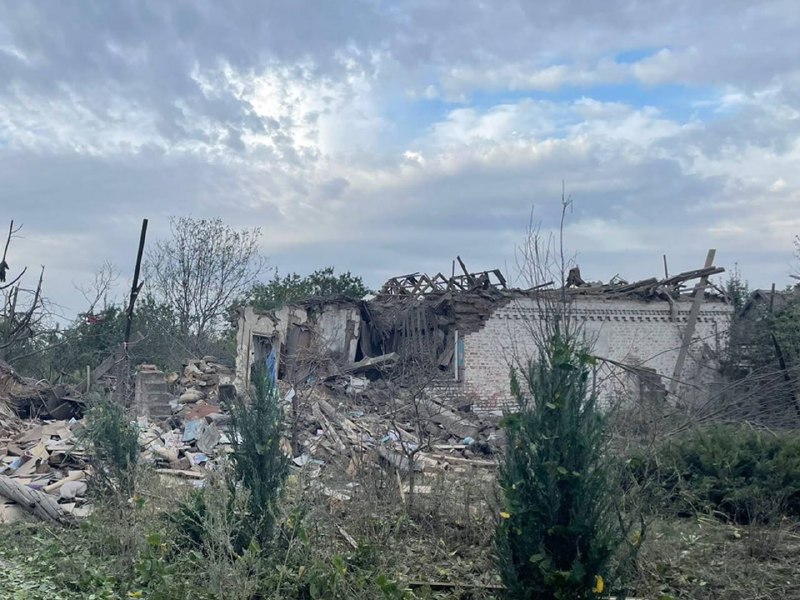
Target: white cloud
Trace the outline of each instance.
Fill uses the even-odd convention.
[[[692,67],[696,65],[699,53],[695,46],[677,51],[664,47],[654,54],[643,59],[632,65],[633,75],[644,84],[653,85],[668,83],[678,83],[684,81],[684,74],[691,71]]]
[[[590,65],[559,64],[539,67],[533,62],[514,63],[487,67],[469,65],[452,67],[443,77],[443,85],[450,95],[473,89],[486,89],[493,90],[504,89],[515,90],[556,91],[566,86],[589,87],[596,84],[620,83],[629,78],[627,67],[607,58]]]
[[[776,193],[782,192],[786,189],[787,185],[786,181],[781,177],[777,178],[769,187],[769,191]]]
[[[562,179],[576,200],[567,231],[589,277],[610,276],[628,266],[627,278],[658,272],[661,253],[669,248],[671,264],[695,267],[713,242],[723,263],[738,262],[764,279],[779,279],[799,225],[796,207],[800,204],[800,71],[798,67],[800,12],[793,1],[696,3],[655,0],[645,6],[547,1],[491,4],[475,1],[387,5],[357,0],[329,3],[304,0],[289,7],[256,3],[233,8],[201,0],[182,12],[166,2],[149,6],[122,0],[99,6],[90,23],[69,3],[45,9],[34,3],[9,4],[0,9],[0,172],[4,185],[4,209],[36,232],[35,242],[20,247],[25,264],[47,263],[59,294],[70,295],[67,283],[108,257],[128,266],[142,216],[152,218],[151,237],[162,235],[168,214],[220,215],[235,225],[264,227],[264,248],[284,270],[314,268],[329,262],[367,274],[374,286],[393,272],[446,269],[453,254],[470,254],[476,269],[509,263],[534,202],[548,227],[556,220]]]

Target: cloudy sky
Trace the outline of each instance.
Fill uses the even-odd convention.
[[[587,279],[638,278],[662,273],[661,254],[667,253],[672,272],[700,267],[710,246],[718,249],[718,265],[739,267],[753,284],[788,283],[793,238],[800,230],[800,4],[795,0],[754,2],[734,0],[647,1],[297,0],[0,2],[0,216],[24,223],[23,238],[15,241],[9,261],[13,267],[46,265],[46,293],[72,311],[82,309],[76,285],[88,282],[97,266],[110,259],[129,278],[142,217],[150,218],[150,240],[166,234],[169,215],[220,216],[233,226],[261,226],[264,252],[280,270],[305,272],[330,264],[362,274],[373,287],[395,273],[447,271],[457,253],[474,269],[511,267],[533,206],[545,229],[557,225],[562,179],[574,201],[564,234]]]

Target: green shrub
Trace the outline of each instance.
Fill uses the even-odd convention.
[[[505,501],[497,535],[501,574],[511,599],[589,599],[618,578],[612,572],[612,559],[624,543],[628,529],[618,517],[615,497],[619,493],[607,459],[607,440],[603,416],[589,387],[588,380],[593,360],[579,343],[557,330],[550,339],[540,344],[538,360],[529,364],[524,376],[525,390],[521,385],[519,373],[512,369],[511,386],[520,411],[504,419],[507,436],[507,451],[499,474]]]
[[[253,373],[255,392],[249,403],[242,397],[237,397],[231,407],[231,427],[233,451],[231,455],[234,479],[231,486],[242,485],[248,491],[248,513],[247,528],[252,537],[264,548],[271,542],[278,504],[288,470],[288,462],[282,448],[282,436],[284,424],[284,415],[280,405],[277,389],[266,369],[260,366]]]
[[[95,478],[106,491],[114,491],[126,498],[133,496],[139,453],[137,428],[127,420],[123,408],[112,401],[98,398],[91,405],[85,416],[85,425],[81,432],[81,438],[90,448],[95,466]]]
[[[360,542],[357,548],[350,552],[340,553],[331,545],[319,541],[326,538],[317,525],[309,519],[304,507],[300,506],[295,509],[289,517],[280,524],[278,536],[284,556],[282,561],[272,573],[268,582],[271,598],[290,598],[300,600],[326,600],[330,598],[339,598],[351,600],[373,600],[379,598],[386,600],[412,600],[418,597],[386,573],[380,559],[381,549],[368,543]]]
[[[276,388],[264,369],[256,369],[253,375],[255,390],[252,398],[237,397],[230,407],[232,444],[231,463],[225,466],[218,476],[210,477],[205,488],[192,491],[167,518],[182,539],[206,555],[214,549],[229,548],[233,555],[245,553],[254,543],[265,549],[273,540],[273,532],[278,504],[288,470],[288,463],[281,445],[284,419]]]
[[[796,432],[773,433],[742,424],[699,427],[661,443],[651,455],[635,454],[629,461],[632,472],[640,482],[649,481],[654,483],[658,500],[681,513],[715,512],[735,522],[765,521],[777,515],[800,516],[800,435]]]
[[[208,520],[208,509],[206,498],[209,492],[205,489],[192,489],[185,498],[180,501],[175,509],[166,513],[163,518],[174,527],[179,538],[183,541],[184,545],[189,546],[202,551],[207,541],[209,533]],[[227,488],[223,491],[228,492]]]

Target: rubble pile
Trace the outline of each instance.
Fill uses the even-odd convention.
[[[298,389],[279,381],[279,394],[286,416],[284,449],[294,469],[304,473],[309,481],[317,481],[324,493],[340,500],[347,500],[361,468],[378,469],[396,476],[403,493],[402,477],[419,472],[418,494],[431,490],[425,483],[426,476],[448,472],[467,476],[491,478],[496,464],[494,454],[501,439],[495,418],[451,408],[430,393],[413,393],[383,378],[373,380],[350,373],[324,379],[310,380]],[[155,397],[157,405],[166,399],[165,413],[152,410],[136,419],[142,461],[164,477],[179,477],[201,487],[206,476],[231,452],[230,416],[226,411],[227,400],[233,392],[233,371],[211,357],[186,362],[183,374],[166,375],[145,364],[138,371],[148,387],[141,392]],[[87,514],[91,510],[85,498],[87,480],[92,476],[91,460],[78,441],[78,433],[83,424],[80,418],[44,420],[29,414],[27,419],[20,419],[6,391],[0,400],[0,520],[16,520],[23,510],[56,523]]]
[[[196,406],[185,406],[166,426],[149,423],[140,423],[139,439],[143,462],[153,465],[159,473],[173,475],[199,480],[205,477],[206,469],[230,452],[230,438],[228,433],[229,415],[222,413],[219,407],[211,404],[198,402]]]
[[[178,402],[182,404],[188,404],[205,401],[211,404],[219,404],[220,399],[224,400],[234,393],[233,386],[234,370],[220,363],[214,356],[206,356],[198,360],[188,360],[181,375],[174,373],[167,377],[167,383],[179,386]]]
[[[53,521],[67,520],[69,515],[84,516],[88,513],[85,496],[87,486],[85,481],[88,471],[87,456],[76,443],[76,434],[82,423],[74,418],[69,420],[53,420],[36,423],[14,436],[3,438],[0,447],[0,522],[18,520],[22,515],[22,507],[43,518]]]
[[[75,386],[53,385],[48,382],[19,376],[10,365],[0,359],[0,401],[5,407],[0,413],[0,417],[6,412],[25,417],[29,416],[34,417],[58,419],[66,419],[81,416],[85,404]]]
[[[235,392],[233,385],[234,370],[219,362],[214,356],[205,356],[201,359],[187,360],[182,373],[171,373],[166,376],[166,387],[169,391],[169,411],[165,418],[139,418],[139,438],[143,461],[152,465],[163,475],[175,475],[196,480],[204,479],[207,467],[211,467],[221,457],[230,452],[230,440],[227,429],[229,417],[220,404],[230,400]],[[153,405],[153,383],[147,393],[151,396],[149,403]]]
[[[344,497],[358,469],[366,464],[407,476],[412,469],[422,476],[446,473],[491,477],[496,466],[496,450],[502,441],[497,419],[470,412],[455,412],[428,394],[420,394],[414,398],[408,398],[408,390],[396,390],[385,380],[369,381],[360,377],[344,376],[302,392],[284,387],[288,427],[294,465],[307,469],[313,477],[323,475],[330,485],[345,484],[335,495]],[[416,492],[425,493],[431,486],[418,485]]]
[[[88,480],[93,472],[90,457],[78,441],[78,433],[83,424],[81,420],[27,421],[27,428],[16,436],[0,438],[0,522],[9,522],[20,519],[25,511],[54,522],[68,521],[72,517],[86,516],[91,510],[85,497]],[[177,476],[198,481],[206,477],[208,467],[230,451],[230,440],[226,432],[229,417],[211,405],[201,405],[188,410],[175,419],[176,427],[161,426],[150,423],[139,423],[140,463],[151,465],[157,472],[167,476]],[[22,428],[24,421],[17,420]]]

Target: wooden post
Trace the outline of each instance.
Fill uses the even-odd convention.
[[[120,401],[119,403],[124,406],[128,401],[130,394],[129,384],[130,370],[129,347],[135,302],[141,289],[139,282],[139,278],[148,222],[148,219],[143,219],[130,297],[127,309],[126,324],[122,349],[123,355],[117,381],[117,394]],[[120,394],[124,397],[119,398]]]
[[[148,220],[143,219],[137,256],[127,314],[125,334],[124,340],[126,352],[130,337],[133,315],[134,305],[140,291],[139,280],[140,271],[147,230]]]
[[[688,352],[693,337],[700,308],[704,299],[704,292],[708,282],[708,276],[702,276],[699,282],[695,287],[693,293],[694,297],[684,332],[681,345],[675,366],[669,392],[673,396],[677,390]],[[708,252],[704,268],[708,269],[713,266],[716,250],[711,248]]]
[[[773,283],[771,287],[770,299],[769,306],[769,313],[772,314],[774,310],[774,300],[776,288],[775,283]]]

